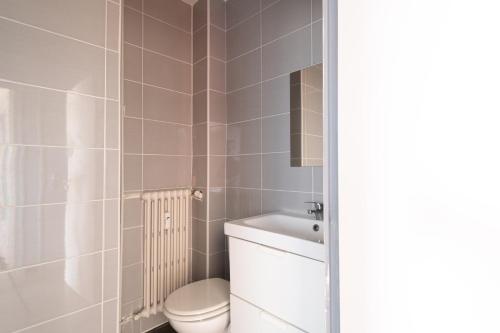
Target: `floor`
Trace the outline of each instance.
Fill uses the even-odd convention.
[[[176,331],[167,323],[154,329],[148,332],[149,333],[176,333]]]

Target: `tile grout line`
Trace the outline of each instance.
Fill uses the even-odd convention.
[[[210,219],[210,165],[211,167],[210,158],[210,113],[211,109],[210,104],[211,100],[209,91],[210,87],[211,69],[210,63],[211,64],[210,58],[211,54],[211,40],[210,36],[211,20],[211,0],[206,0],[207,4],[207,11],[206,15],[207,25],[207,46],[206,50],[207,54],[207,64],[206,68],[207,72],[206,78],[207,100],[207,105],[206,109],[207,115],[207,128],[206,132],[207,138],[207,178],[206,182],[207,190],[207,194],[206,223],[207,223],[205,233],[206,231],[206,249],[207,253],[206,260],[206,278],[210,277],[209,276],[210,262],[210,256],[209,252],[210,246],[210,230],[208,222]]]
[[[263,208],[263,190],[262,192],[263,184],[263,176],[264,172],[263,167],[263,154],[262,156],[263,148],[263,134],[262,130],[263,122],[262,118],[263,114],[263,109],[262,105],[263,101],[262,94],[263,96],[263,86],[262,82],[263,76],[263,45],[262,34],[263,36],[262,29],[263,31],[262,22],[262,11],[263,13],[262,4],[262,0],[260,0],[259,23],[259,28],[260,34],[259,38],[260,52],[260,179],[260,189],[261,187],[260,196],[260,214],[262,214]]]
[[[188,34],[193,34],[189,31],[188,31],[176,26],[175,25],[146,13],[143,7],[142,11],[132,7],[128,5],[124,5],[124,8],[134,11],[140,14],[164,24],[169,26],[181,32]]]

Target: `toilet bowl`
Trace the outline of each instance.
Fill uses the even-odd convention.
[[[213,278],[192,283],[180,288],[167,297],[163,312],[168,319],[171,326],[179,333],[227,333],[230,320],[229,289],[229,282],[225,280],[217,278]]]

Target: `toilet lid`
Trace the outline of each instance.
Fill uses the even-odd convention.
[[[225,280],[217,278],[198,281],[190,284],[189,284],[175,291],[166,298],[165,308],[168,312],[176,315],[187,316],[202,314],[216,310],[229,304],[229,282]]]

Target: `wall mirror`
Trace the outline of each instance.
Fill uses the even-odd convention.
[[[291,167],[312,166],[323,166],[323,112],[322,93],[323,89],[322,84],[322,63],[291,73],[290,76],[290,129]]]

